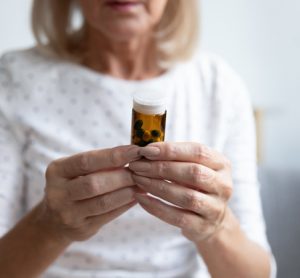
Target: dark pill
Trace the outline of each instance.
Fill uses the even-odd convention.
[[[160,137],[161,136],[161,132],[158,130],[153,130],[152,129],[151,134],[154,138]]]
[[[142,128],[141,127],[143,126],[143,121],[141,120],[137,120],[134,125],[134,129],[138,130]]]
[[[137,144],[141,147],[144,147],[148,145],[148,142],[147,142],[143,140],[141,141]]]
[[[143,129],[137,129],[136,132],[136,136],[140,138],[142,138],[145,132],[145,130]]]

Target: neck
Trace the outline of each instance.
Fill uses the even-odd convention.
[[[119,78],[133,80],[138,80],[147,79],[159,75],[161,72],[157,64],[157,57],[155,45],[148,34],[144,36],[136,37],[127,41],[121,41],[113,40],[105,36],[98,31],[90,27],[88,27],[87,36],[84,47],[84,59],[83,63],[90,68],[99,72],[107,74]]]

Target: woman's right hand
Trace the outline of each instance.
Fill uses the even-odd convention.
[[[140,147],[134,146],[121,146],[115,148],[85,152],[53,161],[48,167],[46,173],[46,181],[45,196],[42,202],[42,213],[40,219],[47,227],[58,236],[69,242],[86,240],[93,235],[104,225],[120,215],[137,203],[134,198],[135,188],[131,173],[125,166],[127,164],[140,158],[138,151]]]

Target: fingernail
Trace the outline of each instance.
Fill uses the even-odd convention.
[[[151,183],[151,180],[148,178],[136,175],[133,174],[132,176],[134,181],[138,184],[145,185],[147,186],[148,185]]]
[[[150,170],[151,168],[151,164],[149,162],[141,161],[135,161],[137,162],[133,162],[129,164],[129,167],[132,171],[137,172],[145,172]]]
[[[160,148],[156,147],[148,146],[150,147],[147,147],[141,148],[139,152],[141,156],[150,157],[155,157],[159,156],[161,152]]]

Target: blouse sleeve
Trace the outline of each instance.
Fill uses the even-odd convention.
[[[5,59],[1,57],[0,62],[0,176],[1,180],[0,189],[0,237],[2,236],[17,222],[21,215],[23,210],[23,198],[24,192],[23,187],[24,181],[23,174],[22,145],[17,139],[11,119],[11,113],[13,109],[13,104],[14,96],[12,88],[11,75],[5,64]]]
[[[229,116],[227,124],[227,128],[229,132],[225,140],[224,153],[230,160],[232,164],[233,186],[234,186],[233,195],[229,204],[233,212],[240,222],[241,227],[248,237],[248,238],[261,246],[271,254],[272,253],[266,235],[266,228],[262,208],[260,193],[260,186],[257,177],[256,142],[254,115],[247,89],[239,77],[228,67],[223,67],[223,77],[220,78],[219,86],[223,87],[227,98],[227,107],[229,107]],[[272,254],[272,274],[271,277],[276,277],[276,263]]]

